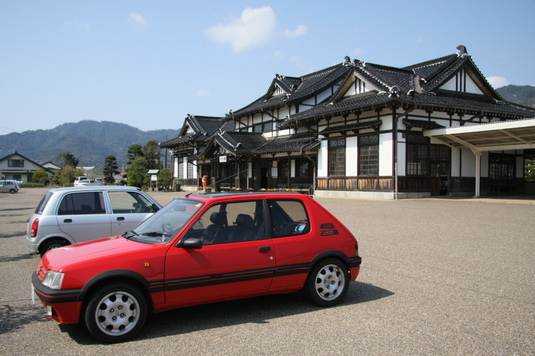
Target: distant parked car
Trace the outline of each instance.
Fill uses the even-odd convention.
[[[121,235],[46,252],[32,276],[34,290],[47,308],[48,316],[61,323],[84,323],[93,336],[104,342],[120,342],[130,339],[142,328],[149,313],[165,311],[174,308],[268,294],[302,292],[315,304],[326,307],[341,303],[348,291],[350,281],[355,280],[359,272],[361,262],[356,238],[344,225],[310,196],[297,193],[265,193],[215,194],[189,194],[182,198],[177,198],[133,230]]]
[[[8,192],[12,194],[14,194],[18,192],[19,190],[18,182],[14,180],[4,180],[0,181],[0,192]]]
[[[77,177],[74,181],[74,186],[76,187],[89,186],[102,185],[98,183],[97,184],[96,180],[90,179],[89,178],[85,176],[80,176],[82,177]]]
[[[95,178],[95,183],[98,185],[102,185],[103,183],[103,178]]]
[[[132,230],[155,212],[161,209],[161,205],[146,193],[135,187],[103,186],[81,187],[58,188],[49,190],[44,196],[28,222],[26,239],[28,250],[32,255],[38,253],[42,256],[46,252],[55,248],[119,234]]]

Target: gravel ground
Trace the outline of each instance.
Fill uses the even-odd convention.
[[[122,344],[100,345],[80,326],[58,324],[47,319],[42,305],[31,301],[30,276],[40,258],[27,255],[24,239],[27,220],[46,189],[22,189],[18,194],[0,194],[0,318],[0,352],[4,355],[94,355],[100,353],[120,355],[153,355],[166,354],[189,355],[331,355],[358,354],[381,355],[535,355],[535,200],[473,199],[438,199],[383,201],[317,198],[320,202],[338,217],[358,238],[363,262],[357,282],[352,283],[346,300],[342,305],[331,308],[317,308],[297,295],[270,296],[180,309],[152,316],[136,339]],[[180,193],[148,192],[164,205]]]

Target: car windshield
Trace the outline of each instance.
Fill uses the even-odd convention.
[[[203,203],[195,200],[178,198],[172,201],[159,211],[138,226],[135,230],[125,233],[122,237],[136,241],[151,244],[165,244],[172,240],[182,228],[201,207]]]

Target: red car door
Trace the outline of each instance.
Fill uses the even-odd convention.
[[[238,297],[246,297],[268,290],[272,280],[275,268],[275,252],[271,240],[254,240],[248,241],[206,245],[199,249],[187,249],[179,247],[170,247],[165,264],[165,276],[166,304],[176,306],[188,305]]]

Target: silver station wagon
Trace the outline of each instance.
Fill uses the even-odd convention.
[[[49,250],[59,247],[111,236],[119,235],[136,228],[139,224],[161,208],[160,204],[147,194],[138,188],[123,186],[89,186],[85,187],[58,188],[49,190],[44,196],[28,221],[26,240],[29,253],[42,255]]]

